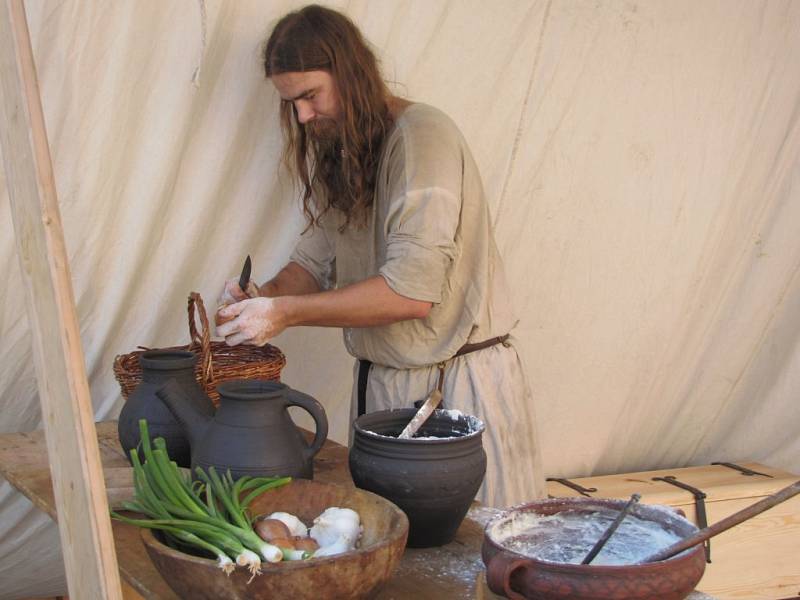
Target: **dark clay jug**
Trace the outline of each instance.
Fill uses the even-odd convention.
[[[427,547],[440,546],[452,541],[484,478],[487,460],[482,444],[483,423],[475,417],[462,414],[456,411],[436,410],[419,430],[416,438],[398,439],[398,435],[416,413],[417,409],[398,409],[365,414],[354,422],[354,438],[349,457],[349,466],[353,480],[357,487],[373,492],[393,502],[405,512],[409,520],[408,547]]]
[[[214,412],[214,405],[197,382],[194,375],[197,358],[193,352],[172,350],[151,350],[143,353],[140,357],[143,379],[126,401],[119,416],[118,425],[118,433],[121,444],[130,462],[130,449],[136,448],[140,440],[139,420],[143,418],[147,420],[150,438],[164,437],[169,457],[182,467],[189,467],[191,459],[189,439],[170,411],[155,394],[156,390],[163,386],[168,380],[173,380],[176,386],[183,390],[188,402],[200,413],[210,417]]]
[[[220,405],[215,415],[210,417],[196,410],[190,399],[181,387],[170,382],[156,393],[169,408],[188,434],[192,450],[192,471],[199,467],[206,471],[211,465],[221,472],[231,471],[232,477],[251,476],[287,476],[313,479],[313,457],[321,448],[327,436],[328,422],[322,405],[311,397],[278,382],[259,380],[235,380],[220,384],[217,388],[220,395]],[[316,432],[310,446],[290,417],[287,409],[291,406],[298,406],[310,413],[316,424]]]

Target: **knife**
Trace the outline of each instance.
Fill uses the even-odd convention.
[[[239,286],[248,298],[256,298],[260,296],[258,287],[250,278],[252,265],[250,256],[248,255],[245,261],[239,280]]]
[[[248,255],[244,263],[239,280],[239,287],[244,293],[249,295],[247,287],[250,280],[252,264],[250,255]]]
[[[250,278],[252,266],[251,257],[248,255],[243,266],[238,283],[239,286],[248,298],[255,298],[259,296],[258,287],[250,281]],[[221,304],[217,309],[214,320],[217,327],[235,318],[236,317],[222,317],[219,313],[219,311],[225,308],[226,304]]]

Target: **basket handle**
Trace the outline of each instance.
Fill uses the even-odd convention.
[[[190,346],[194,349],[199,349],[201,369],[201,376],[204,389],[208,393],[210,385],[213,380],[212,355],[211,351],[210,328],[205,306],[199,293],[195,292],[191,292],[188,298],[188,316],[190,339]],[[201,326],[201,333],[198,333],[196,325],[196,314],[199,315]]]

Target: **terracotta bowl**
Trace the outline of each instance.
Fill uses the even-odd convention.
[[[567,510],[621,510],[627,501],[589,498],[554,498],[534,502],[511,509],[487,523],[482,550],[482,557],[487,569],[487,581],[491,591],[513,599],[562,600],[677,600],[685,598],[702,578],[706,563],[702,544],[665,561],[638,565],[586,565],[557,563],[529,558],[505,548],[498,533],[505,523],[522,513],[552,515]],[[630,513],[641,519],[658,522],[663,528],[683,538],[697,531],[695,526],[676,512],[664,508],[639,504],[633,507]]]
[[[308,526],[325,509],[331,506],[352,508],[360,514],[363,528],[360,546],[357,550],[336,556],[263,565],[262,572],[248,584],[249,574],[246,569],[238,568],[228,577],[221,571],[214,560],[192,556],[166,546],[148,529],[141,530],[145,548],[160,574],[179,597],[198,600],[290,598],[294,600],[325,600],[337,598],[367,598],[390,578],[404,551],[408,530],[408,519],[400,509],[378,495],[358,489],[298,479],[285,486],[267,492],[251,503],[252,515],[281,511],[295,514]]]

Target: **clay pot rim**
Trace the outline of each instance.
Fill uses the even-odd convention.
[[[381,434],[363,428],[359,422],[364,417],[388,415],[392,413],[408,413],[411,417],[417,412],[417,408],[396,408],[386,410],[370,412],[360,416],[353,422],[353,426],[356,433],[362,435],[367,439],[380,441],[390,444],[402,444],[421,445],[433,444],[440,445],[469,440],[482,435],[485,430],[486,426],[482,420],[476,416],[462,413],[464,419],[470,419],[477,423],[477,427],[474,431],[458,436],[453,436],[445,438],[414,438],[402,439]],[[429,421],[438,415],[439,417],[446,409],[436,409],[429,419]]]
[[[240,401],[263,401],[268,398],[263,397],[266,394],[277,394],[290,388],[282,382],[264,379],[236,379],[226,381],[217,385],[217,390],[220,395],[229,398]]]
[[[699,553],[704,553],[703,545],[699,544],[690,549],[668,559],[650,563],[618,565],[587,565],[555,562],[534,558],[510,549],[499,542],[491,535],[490,529],[500,522],[509,518],[512,513],[537,513],[535,508],[543,505],[563,503],[565,500],[578,506],[597,504],[607,508],[614,507],[622,508],[628,501],[608,498],[592,498],[554,497],[517,505],[509,508],[489,520],[484,527],[484,544],[489,543],[493,544],[499,552],[514,556],[544,567],[551,571],[581,574],[591,574],[613,573],[634,568],[638,570],[646,569],[655,571],[665,569],[672,569],[675,562],[692,560]],[[643,504],[634,508],[648,512],[655,506],[665,506]],[[674,518],[684,520],[696,529],[696,526],[675,511]]]
[[[310,559],[299,561],[281,561],[277,563],[270,563],[262,573],[273,573],[277,570],[284,572],[311,568],[336,561],[349,560],[359,560],[361,555],[373,553],[387,547],[391,546],[408,533],[409,523],[406,514],[392,502],[374,493],[358,488],[354,488],[356,493],[373,497],[389,508],[400,520],[400,525],[393,530],[390,535],[378,542],[347,552],[331,556]],[[217,560],[213,559],[200,557],[177,550],[166,545],[155,536],[153,530],[146,528],[140,528],[140,536],[143,543],[157,553],[169,556],[175,559],[198,565],[198,567],[218,569]],[[346,489],[345,486],[299,479],[294,479],[289,485],[299,484],[304,487],[308,483]]]
[[[657,571],[668,569],[672,570],[676,560],[691,560],[696,554],[705,552],[702,544],[697,545],[685,554],[681,554],[662,561],[640,564],[618,565],[585,565],[553,562],[537,559],[518,553],[494,543],[500,548],[499,553],[507,554],[547,568],[548,571],[552,571],[576,574],[601,574],[627,571],[631,569]]]

